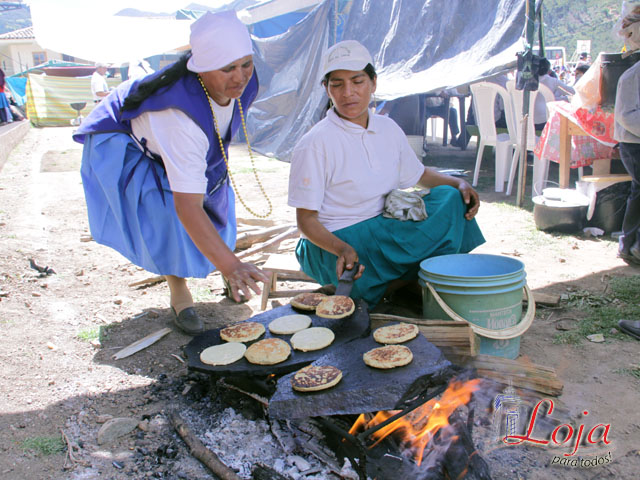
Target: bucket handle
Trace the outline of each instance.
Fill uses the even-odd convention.
[[[425,282],[427,287],[440,307],[452,320],[462,322],[468,323],[474,332],[483,337],[499,340],[503,340],[512,339],[520,336],[526,332],[531,325],[535,316],[535,301],[533,301],[533,296],[528,286],[525,283],[524,288],[528,305],[526,313],[524,317],[518,324],[504,329],[496,330],[483,327],[474,324],[461,317],[446,304],[430,283]]]

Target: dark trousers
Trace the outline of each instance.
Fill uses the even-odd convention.
[[[636,242],[640,242],[640,236],[639,232],[640,226],[640,143],[620,143],[620,151],[621,159],[628,173],[632,178],[631,190],[628,199],[622,227],[623,236],[620,239],[620,251],[624,253],[628,253],[631,246]]]

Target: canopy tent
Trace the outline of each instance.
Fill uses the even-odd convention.
[[[282,33],[263,38],[254,35],[255,61],[261,85],[257,101],[247,114],[249,136],[256,151],[287,161],[296,142],[321,118],[326,96],[319,82],[318,70],[322,53],[337,39],[358,39],[372,52],[378,73],[377,99],[388,100],[471,83],[514,66],[516,52],[522,50],[521,37],[525,23],[525,5],[521,0],[396,0],[385,2],[373,2],[369,0],[300,0],[236,1],[218,2],[215,10],[233,7],[245,9],[238,13],[245,23],[260,25],[264,34]],[[155,18],[106,17],[97,22],[41,1],[33,0],[34,30],[38,42],[44,47],[84,58],[123,63],[135,57],[142,58],[187,47],[191,19]],[[307,10],[317,4],[303,19],[290,13]],[[182,7],[181,2],[176,1],[176,8]],[[131,35],[116,34],[131,31]]]
[[[389,100],[469,84],[515,67],[516,52],[522,50],[521,37],[525,23],[525,6],[521,0],[450,0],[446,3],[442,0],[397,0],[386,2],[372,2],[368,0],[353,0],[346,11],[334,12],[335,1],[325,0],[301,23],[279,36],[267,39],[253,39],[257,46],[256,65],[262,84],[259,98],[248,115],[249,134],[255,150],[287,161],[296,142],[321,116],[327,98],[321,85],[318,70],[322,53],[332,42],[332,35],[341,14],[345,15],[343,39],[356,39],[365,45],[373,55],[378,77],[376,99]]]

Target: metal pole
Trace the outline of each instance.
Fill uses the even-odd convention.
[[[524,193],[526,186],[527,156],[528,123],[529,113],[530,93],[526,88],[523,92],[523,113],[521,121],[523,122],[521,142],[518,165],[519,167],[517,194],[516,200],[517,206],[521,207],[523,204]]]

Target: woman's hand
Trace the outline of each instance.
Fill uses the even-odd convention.
[[[345,270],[351,270],[358,261],[358,255],[356,251],[349,244],[345,244],[344,248],[338,253],[338,258],[336,264],[336,272],[339,280]],[[353,281],[361,277],[364,271],[365,267],[364,265],[359,265],[358,271],[353,278]]]
[[[230,290],[229,295],[237,302],[241,302],[241,293],[247,299],[251,299],[251,290],[257,294],[261,294],[261,290],[256,282],[266,282],[270,281],[269,276],[255,266],[249,263],[245,263],[238,261],[230,271],[222,272],[227,280]]]
[[[427,187],[431,188],[442,185],[448,185],[458,189],[462,197],[464,202],[467,206],[467,211],[464,216],[468,220],[472,220],[477,213],[480,205],[479,197],[477,193],[468,182],[459,178],[440,173],[426,166],[418,184],[423,187]]]
[[[463,198],[464,203],[467,205],[467,211],[464,216],[467,220],[471,220],[474,218],[478,211],[480,203],[478,193],[465,181],[461,181],[458,188]]]
[[[296,211],[297,225],[301,232],[312,242],[319,247],[337,256],[336,271],[339,280],[345,269],[350,271],[358,260],[358,255],[355,249],[326,229],[318,220],[318,212],[297,207]],[[364,270],[364,265],[360,265],[358,271],[354,277],[354,280],[361,277]]]
[[[256,282],[265,282],[270,280],[266,274],[252,264],[242,262],[238,259],[224,242],[215,228],[203,208],[203,195],[175,192],[173,194],[176,211],[179,218],[189,235],[202,254],[217,268],[228,281],[230,289],[229,295],[237,302],[241,301],[240,295],[244,294],[246,298],[251,298],[251,289],[257,294],[262,293]]]

